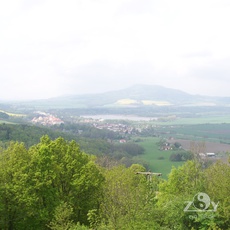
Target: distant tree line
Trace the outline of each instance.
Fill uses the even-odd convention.
[[[23,124],[14,125],[12,124],[6,124],[2,123],[4,124],[0,124],[0,146],[6,147],[11,141],[23,142],[27,148],[36,144],[39,143],[41,136],[48,135],[51,139],[55,139],[59,137],[63,137],[67,140],[73,140],[77,141],[83,150],[90,154],[96,155],[100,157],[108,156],[111,160],[116,160],[117,164],[122,163],[128,166],[134,163],[139,163],[142,161],[132,158],[138,155],[143,154],[144,150],[142,147],[135,143],[131,142],[121,144],[108,142],[106,134],[107,132],[91,127],[78,125],[68,126],[63,126],[50,128],[42,126],[38,126]],[[80,135],[78,130],[85,129],[85,130]],[[88,132],[89,134],[91,129],[92,135],[87,135]],[[117,137],[117,134],[115,133],[114,137]],[[110,131],[109,134],[114,133]],[[147,168],[147,163],[144,163],[146,166]],[[83,135],[83,133],[87,133]]]
[[[98,129],[94,127],[91,125],[76,123],[68,123],[67,121],[67,123],[51,127],[52,129],[63,132],[68,133],[69,133],[83,137],[90,138],[103,139],[107,140],[108,139],[114,140],[118,140],[122,138],[121,134],[117,133],[119,132],[115,132],[105,129]]]
[[[9,115],[3,112],[0,112],[0,120],[3,119],[1,120],[5,120],[9,119]]]

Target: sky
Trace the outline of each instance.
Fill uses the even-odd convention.
[[[230,35],[229,27],[230,17],[230,0],[224,0],[71,0],[10,0],[8,1],[0,1],[0,100],[27,100],[48,98],[65,95],[96,93],[122,89],[138,84],[160,85],[170,88],[179,89],[192,94],[215,96],[230,96]]]

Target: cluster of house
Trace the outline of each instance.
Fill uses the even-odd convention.
[[[181,145],[175,146],[175,142],[174,144],[168,142],[164,142],[160,147],[160,150],[165,150],[163,151],[172,150],[176,148],[174,147],[181,149],[182,147]],[[198,154],[201,159],[210,158],[215,158],[217,156],[216,153],[208,152],[206,153],[200,153]],[[173,138],[170,138],[170,140],[173,140]]]
[[[216,157],[216,154],[214,153],[199,153],[199,155],[201,158],[212,157]]]
[[[36,124],[40,124],[46,126],[59,125],[64,123],[61,119],[54,116],[54,115],[42,112],[37,112],[37,116],[34,117],[31,122]]]
[[[160,146],[160,150],[165,150],[163,151],[172,150],[173,149],[171,144],[167,142],[164,143]]]
[[[134,128],[130,126],[123,124],[117,123],[119,124],[109,123],[93,123],[93,126],[98,129],[105,129],[115,132],[123,133],[128,134],[132,134],[134,130]]]

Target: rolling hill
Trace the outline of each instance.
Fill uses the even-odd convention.
[[[75,95],[59,97],[43,100],[39,100],[27,102],[20,103],[20,105],[25,106],[32,106],[36,108],[100,108],[112,108],[133,107],[131,108],[140,107],[147,107],[172,106],[230,106],[230,98],[202,96],[200,95],[192,95],[187,93],[180,90],[168,88],[156,85],[136,85],[125,89],[96,94],[79,95]]]

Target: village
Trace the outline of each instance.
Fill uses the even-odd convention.
[[[37,111],[39,112],[34,112],[37,114],[31,121],[32,123],[37,124],[43,125],[46,126],[59,125],[64,123],[64,121],[57,117],[51,114],[43,112]]]

